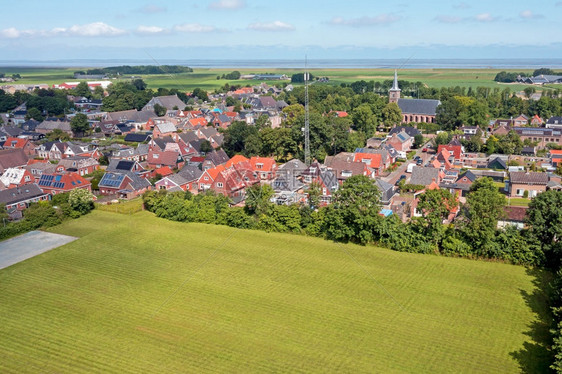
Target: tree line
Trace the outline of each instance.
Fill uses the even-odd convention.
[[[114,75],[137,74],[141,75],[158,74],[171,74],[188,73],[193,72],[192,68],[186,66],[174,65],[142,65],[134,66],[122,65],[124,66],[119,66],[100,68],[89,69],[85,71],[80,71],[74,72],[79,74],[96,75]]]

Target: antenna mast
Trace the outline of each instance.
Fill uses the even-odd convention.
[[[305,163],[308,167],[311,163],[310,140],[309,112],[309,106],[308,85],[309,75],[307,65],[307,57],[305,54],[305,71],[304,75],[305,91],[305,126],[304,130],[305,144]]]

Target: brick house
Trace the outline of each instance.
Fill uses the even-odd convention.
[[[0,191],[0,203],[5,204],[7,210],[11,217],[16,218],[21,218],[21,212],[28,207],[32,203],[50,200],[50,195],[42,191],[37,184],[31,184],[20,187],[17,187]]]
[[[52,195],[69,192],[75,189],[85,189],[91,192],[91,183],[76,173],[70,172],[71,173],[59,174],[42,174],[38,182],[37,183],[43,191]]]
[[[106,172],[100,181],[98,185],[99,190],[102,195],[117,195],[120,197],[128,199],[138,196],[150,189],[151,185],[149,181],[132,172]]]
[[[545,191],[549,178],[546,173],[532,172],[510,172],[509,176],[510,178],[508,187],[509,193],[509,197],[523,197],[525,192],[528,191],[529,198],[533,198],[538,194]]]
[[[410,151],[413,145],[414,138],[410,136],[404,131],[393,134],[387,139],[386,143],[393,147],[398,151],[406,152]]]
[[[98,161],[91,157],[77,156],[73,156],[60,160],[56,167],[56,173],[71,172],[75,172],[81,176],[93,173],[94,171],[99,169],[100,165]]]
[[[273,180],[276,175],[277,165],[274,159],[265,157],[252,156],[249,161],[252,167],[252,170],[258,175],[261,180]]]
[[[219,173],[225,169],[224,165],[219,165],[219,166],[212,168],[211,168],[204,170],[198,180],[198,188],[200,191],[204,191],[210,189],[214,181]]]
[[[379,176],[384,169],[382,159],[382,155],[379,153],[367,153],[359,152],[354,154],[353,162],[359,162],[363,163],[368,166],[370,170],[372,170],[375,176]]]
[[[31,156],[35,155],[35,146],[29,139],[21,138],[8,137],[4,143],[3,146],[4,149],[13,149],[17,148],[22,149],[27,156]]]
[[[35,183],[35,179],[30,171],[22,168],[8,168],[0,177],[0,183],[6,188],[22,187],[23,185]]]

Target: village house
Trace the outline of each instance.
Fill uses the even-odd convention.
[[[162,122],[154,125],[152,137],[155,138],[160,138],[168,136],[172,136],[177,130],[176,126],[173,123],[169,122]]]
[[[414,139],[410,136],[404,131],[397,133],[399,134],[394,133],[387,138],[386,143],[396,149],[397,151],[405,153],[411,150],[413,143]]]
[[[413,185],[419,185],[427,187],[434,183],[438,185],[441,181],[441,174],[439,169],[432,167],[425,167],[415,166],[412,170],[412,174],[409,183]]]
[[[557,150],[551,149],[549,152],[549,156],[551,164],[555,169],[562,161],[562,150]]]
[[[98,184],[100,194],[105,195],[116,195],[121,198],[130,199],[141,195],[151,188],[151,183],[144,178],[142,178],[133,172],[106,172]]]
[[[183,110],[186,106],[184,102],[176,95],[169,95],[167,96],[163,96],[153,97],[142,109],[142,111],[154,111],[154,106],[159,105],[165,108],[170,111],[173,110]]]
[[[218,173],[210,188],[217,193],[223,194],[225,196],[230,198],[235,205],[245,200],[245,189],[259,182],[259,179],[253,171],[250,164],[246,162],[235,163],[232,167],[223,170]]]
[[[529,208],[522,206],[507,206],[503,209],[505,214],[499,219],[497,224],[497,228],[505,228],[511,226],[515,227],[518,229],[523,229],[525,225],[525,221],[527,210]]]
[[[540,193],[546,191],[546,187],[550,177],[545,173],[533,172],[509,172],[509,180],[508,187],[509,197],[523,197],[526,193],[530,199],[531,198],[535,197]]]
[[[553,143],[558,145],[562,145],[562,129],[543,128],[525,127],[514,127],[513,129],[519,136],[522,141],[524,141],[528,139],[533,142],[537,142],[537,147],[541,148],[545,148],[549,143]]]
[[[42,174],[37,183],[43,191],[52,195],[69,192],[75,189],[84,189],[91,192],[91,183],[76,173],[70,172],[71,173],[57,174]]]
[[[150,150],[148,155],[147,162],[149,168],[156,169],[164,166],[168,166],[172,169],[180,168],[184,165],[184,161],[180,156],[179,152],[175,151],[164,151]]]
[[[222,150],[215,150],[207,154],[203,163],[203,170],[216,167],[217,166],[226,164],[226,162],[230,159],[224,150],[220,149]]]
[[[59,121],[45,120],[39,124],[35,129],[36,132],[46,135],[51,132],[57,129],[67,134],[72,137],[73,135],[69,121]]]
[[[341,185],[344,181],[353,176],[360,175],[371,177],[374,177],[374,172],[370,170],[365,162],[352,162],[339,160],[335,159],[330,163],[329,168],[334,172],[339,183]]]
[[[7,168],[4,172],[0,177],[0,182],[3,188],[11,188],[20,187],[26,184],[30,184],[35,183],[35,179],[31,172],[23,168]]]
[[[258,175],[261,180],[273,180],[276,175],[277,165],[274,159],[270,158],[257,156],[254,156],[250,158],[249,162],[252,166],[252,170]]]
[[[372,173],[373,176],[377,176],[381,175],[382,171],[384,170],[382,160],[382,155],[378,153],[363,153],[359,152],[354,154],[353,162],[361,163],[365,164]],[[370,175],[371,173],[365,174]]]
[[[10,149],[0,150],[0,174],[4,173],[6,169],[11,168],[19,168],[23,167],[27,164],[29,159],[22,149],[18,148]]]
[[[17,148],[22,149],[27,156],[31,156],[35,155],[35,146],[29,139],[8,137],[2,145],[2,149],[15,149]]]
[[[225,170],[225,165],[218,165],[218,166],[204,170],[199,178],[198,183],[198,189],[201,191],[205,191],[211,188],[212,185],[217,176],[221,171]]]
[[[18,219],[22,217],[22,211],[26,209],[31,203],[35,203],[41,201],[46,201],[50,199],[50,195],[42,191],[37,184],[29,184],[21,187],[12,188],[0,191],[0,204],[4,204],[9,215],[14,219]]]
[[[56,167],[56,173],[70,172],[74,172],[81,176],[93,173],[94,171],[99,169],[100,165],[98,161],[92,157],[78,156],[73,156],[60,160]]]

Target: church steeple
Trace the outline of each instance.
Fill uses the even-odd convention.
[[[393,102],[397,103],[399,98],[400,98],[400,93],[401,91],[398,85],[397,72],[397,70],[395,70],[393,85],[391,89],[389,91],[389,102]]]

